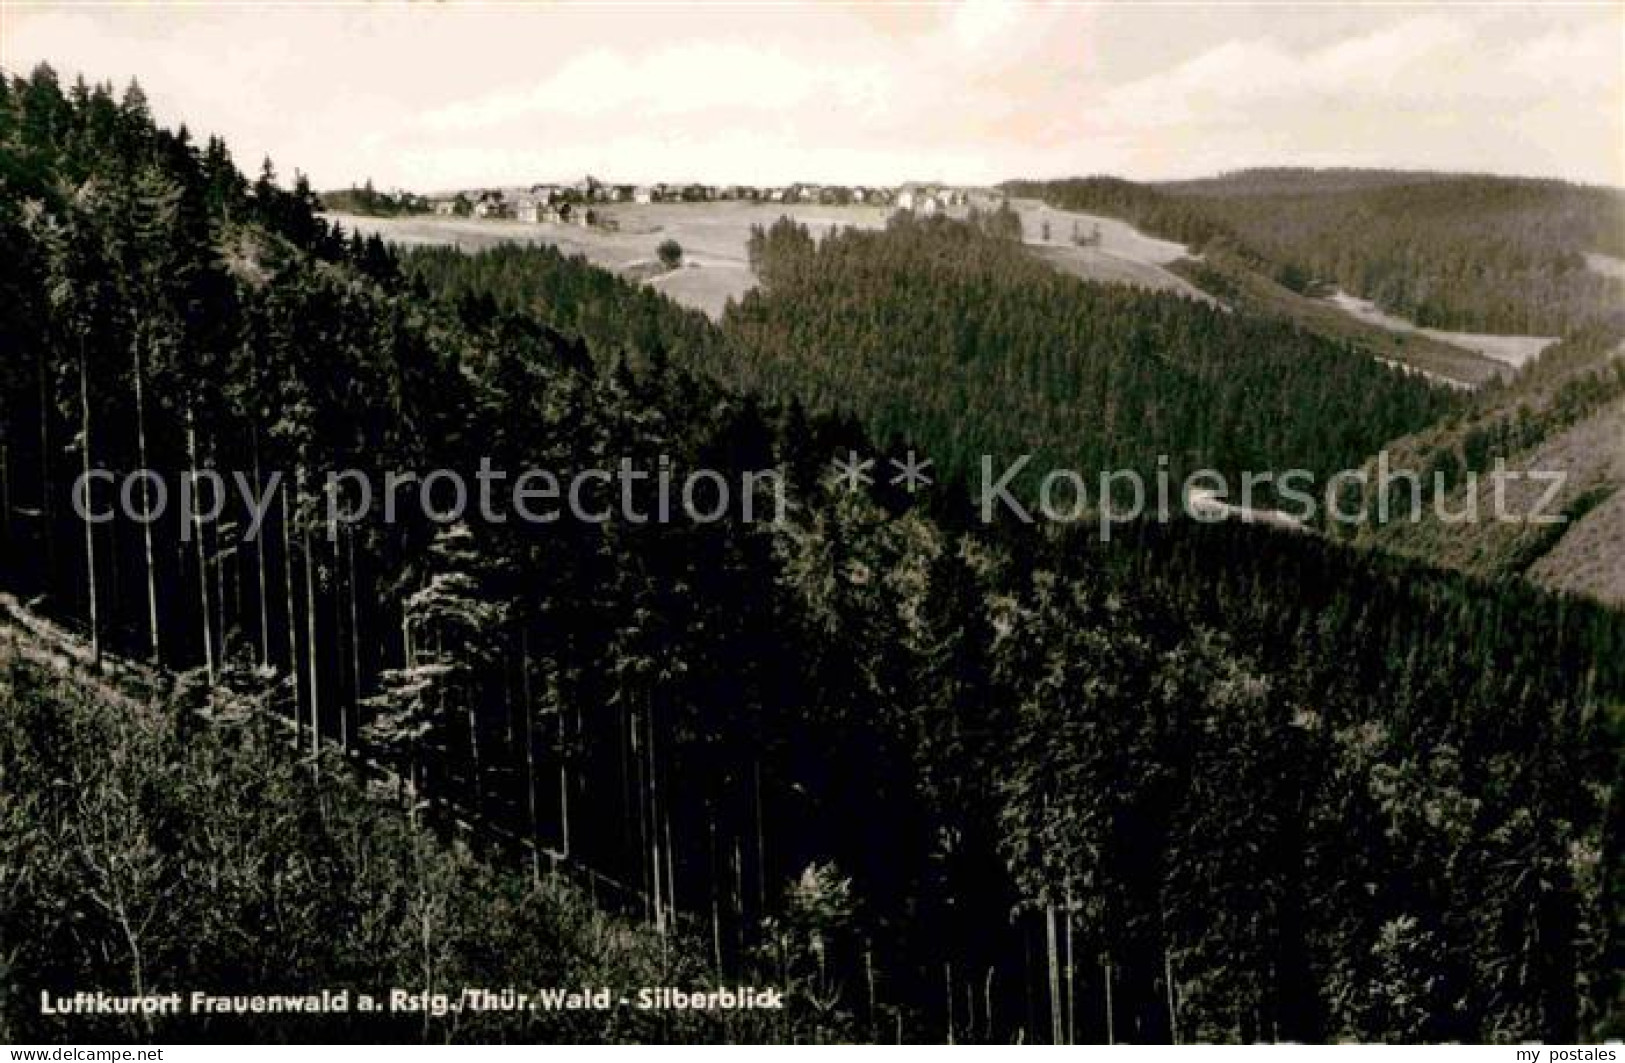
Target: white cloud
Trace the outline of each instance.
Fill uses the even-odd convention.
[[[538,115],[670,117],[743,110],[785,112],[812,106],[870,107],[883,99],[885,79],[880,71],[843,69],[809,62],[780,50],[755,48],[742,43],[693,42],[659,49],[639,58],[600,48],[565,62],[555,73],[529,88],[504,90],[427,112],[423,124],[434,130],[488,128]]]
[[[1027,173],[1122,172],[1129,176],[1171,176],[1259,163],[1339,163],[1530,171],[1625,183],[1620,126],[1625,9],[1351,9],[1036,5],[976,1],[955,7],[817,5],[744,7],[439,5],[6,8],[0,62],[17,71],[48,58],[63,72],[122,81],[138,74],[161,118],[224,134],[250,168],[264,152],[327,187],[371,176],[379,185],[438,186],[569,176],[586,168],[607,177],[781,181],[799,178],[883,181],[929,175],[977,182]]]

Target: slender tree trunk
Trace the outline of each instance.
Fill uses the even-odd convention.
[[[1058,1045],[1064,1043],[1061,1002],[1061,979],[1056,912],[1054,904],[1045,904],[1045,927],[1048,980],[1050,1007],[1051,1043]]]
[[[82,518],[86,555],[89,621],[93,658],[98,667],[101,662],[100,624],[94,527],[89,518],[89,512],[92,508],[90,496],[92,461],[92,444],[87,359],[83,334],[79,338],[79,390],[81,425],[81,454],[85,488],[86,512]]]
[[[191,518],[199,591],[203,646],[208,683],[213,688],[217,678],[208,581],[209,563],[204,542],[203,525],[197,504],[200,500],[195,497],[199,482],[198,473],[195,424],[192,406],[188,401],[186,413],[186,441],[189,469],[194,495]]]
[[[736,832],[733,841],[732,851],[733,861],[733,884],[734,924],[736,932],[736,948],[743,952],[745,945],[745,927],[743,849],[743,842]]]
[[[535,720],[528,627],[521,622],[520,633],[520,669],[522,722],[521,726],[523,743],[522,752],[525,775],[526,805],[531,846],[533,880],[539,877],[540,824],[535,759]]]
[[[1114,972],[1110,954],[1102,956],[1102,968],[1104,980],[1105,1014],[1108,1045],[1115,1045],[1115,1020],[1113,994],[1113,980]]]
[[[1170,1035],[1171,1042],[1175,1045],[1180,1045],[1180,1039],[1177,1002],[1170,950],[1164,944],[1164,975]]]
[[[662,804],[666,882],[665,894],[669,916],[669,923],[675,929],[677,922],[677,903],[675,878],[674,855],[675,848],[673,843],[670,810],[668,805]]]
[[[269,605],[269,582],[266,543],[266,529],[261,525],[255,544],[258,591],[259,631],[259,662],[263,668],[271,665]],[[256,496],[262,489],[262,470],[257,415],[251,426],[251,448]]]
[[[874,961],[872,941],[866,938],[864,946],[864,966],[866,993],[866,1015],[869,1039],[872,1043],[878,1041],[878,1027],[877,982]]]
[[[986,971],[983,988],[984,1002],[984,1022],[985,1038],[990,1044],[995,1034],[994,990],[995,969],[992,965]]]
[[[215,631],[218,639],[217,650],[220,667],[224,668],[227,650],[229,625],[228,620],[226,567],[225,557],[227,548],[224,543],[221,523],[216,519],[207,530],[211,545],[209,555],[214,574]],[[208,449],[212,457],[213,449],[212,442]]]
[[[333,697],[338,718],[338,732],[341,751],[348,753],[350,747],[351,715],[355,701],[354,693],[356,684],[353,674],[348,676],[349,684],[344,681],[353,663],[349,651],[349,604],[353,603],[353,575],[341,553],[335,526],[330,523],[328,542],[333,573],[334,593],[332,599],[333,630],[335,642],[334,658],[337,669],[339,689]],[[342,598],[338,592],[342,573],[345,593]]]
[[[714,810],[708,808],[707,824],[708,828],[708,864],[710,892],[710,908],[713,966],[718,972],[722,970],[722,955],[720,898],[718,886],[718,856],[716,823]]]
[[[663,864],[657,799],[653,775],[654,755],[654,728],[652,707],[645,707],[645,734],[641,773],[646,829],[646,856],[649,866],[655,930],[662,935],[666,932],[666,909],[663,890]]]
[[[156,664],[162,661],[162,654],[156,579],[156,569],[149,478],[143,473],[141,479],[142,519],[141,523],[145,566],[146,596],[150,659]],[[145,404],[144,361],[142,355],[143,344],[139,334],[132,344],[137,436],[137,452],[139,467],[143,471],[149,468]]]
[[[530,835],[533,843],[539,843],[540,826],[534,752],[534,711],[528,629],[522,622],[520,634],[520,670],[522,722],[521,726],[523,741],[522,753],[526,788],[526,805]]]
[[[569,736],[566,732],[565,706],[556,675],[550,674],[548,678],[551,702],[556,706],[557,721],[558,777],[560,815],[561,851],[565,859],[569,859],[571,852],[570,782],[569,771]],[[579,721],[575,730],[579,731]]]
[[[50,394],[49,379],[43,345],[37,351],[37,362],[39,397],[39,414],[41,498],[41,536],[46,563],[43,584],[44,592],[48,595],[55,594],[57,569],[56,548],[56,529],[54,525],[54,503],[51,470]]]
[[[286,631],[288,646],[288,674],[292,683],[294,698],[293,715],[295,748],[299,748],[304,716],[304,699],[301,692],[301,671],[298,648],[298,630],[293,572],[292,540],[287,486],[284,482],[279,485],[279,497]]]
[[[1068,1044],[1077,1044],[1077,1032],[1075,1022],[1075,980],[1073,910],[1069,899],[1065,915],[1064,929],[1065,933],[1065,1021]]]
[[[359,728],[363,686],[361,671],[361,649],[357,584],[359,583],[354,540],[355,533],[353,528],[346,528],[346,546],[349,577],[349,610],[352,698],[357,727]]]
[[[303,557],[306,630],[306,663],[309,673],[311,738],[310,749],[318,771],[321,738],[320,721],[319,660],[317,649],[317,637],[315,584],[313,551],[311,547],[309,521],[303,521],[301,527]],[[304,485],[305,475],[302,467],[298,477],[300,484]]]

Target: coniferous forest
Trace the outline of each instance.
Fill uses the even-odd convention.
[[[1625,298],[1625,280],[1590,267],[1588,254],[1625,257],[1625,195],[1617,189],[1550,180],[1392,171],[1279,169],[1243,171],[1203,180],[1144,185],[1109,178],[1007,183],[1012,194],[1037,197],[1067,209],[1104,212],[1199,249],[1211,247],[1234,253],[1295,291],[1323,291],[1338,286],[1424,326],[1457,331],[1559,336],[1616,312]]]
[[[402,252],[327,224],[305,180],[265,164],[245,178],[223,142],[156,126],[138,86],[65,85],[47,68],[0,80],[0,574],[7,616],[0,693],[0,1039],[1044,1041],[1584,1041],[1625,1033],[1620,868],[1625,616],[1604,606],[1263,527],[1188,521],[1127,527],[1108,545],[1079,529],[976,522],[968,496],[832,485],[832,454],[929,452],[949,477],[967,475],[972,453],[1030,450],[1076,465],[1340,468],[1459,409],[1460,398],[1287,324],[1055,276],[1020,254],[999,221],[909,223],[816,241],[789,224],[762,231],[751,247],[764,284],[715,323],[581,261],[538,249]],[[784,521],[549,522],[441,519],[419,504],[351,523],[329,519],[324,473],[393,470],[653,467],[663,454],[677,467],[779,471],[791,503]],[[737,986],[782,987],[780,1012],[57,1017],[40,1013],[40,993],[461,991],[464,986]],[[79,519],[72,485],[90,470],[241,474],[269,503],[258,511],[233,492],[194,520]],[[136,479],[134,512],[151,513],[155,481]]]

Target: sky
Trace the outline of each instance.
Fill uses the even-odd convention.
[[[1625,4],[1165,3],[722,4],[356,3],[39,3],[0,0],[0,67],[19,74],[46,60],[66,82],[139,79],[159,120],[226,137],[241,167],[252,174],[267,154],[285,175],[298,168],[320,189],[362,182],[425,191],[596,176],[613,182],[677,181],[765,184],[799,181],[890,184],[912,179],[972,183],[1105,172],[1136,179],[1186,178],[1257,165],[1396,167],[1535,175],[1625,186]]]

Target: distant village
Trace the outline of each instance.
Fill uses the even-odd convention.
[[[599,208],[611,204],[695,203],[728,202],[879,206],[930,216],[957,208],[996,209],[1005,203],[1005,194],[995,189],[958,187],[914,181],[895,187],[801,183],[765,187],[694,183],[631,185],[604,182],[589,176],[569,184],[538,183],[525,188],[491,188],[464,190],[452,195],[425,197],[406,192],[375,193],[371,186],[323,196],[329,208],[369,213],[420,214],[588,226],[612,225]]]

